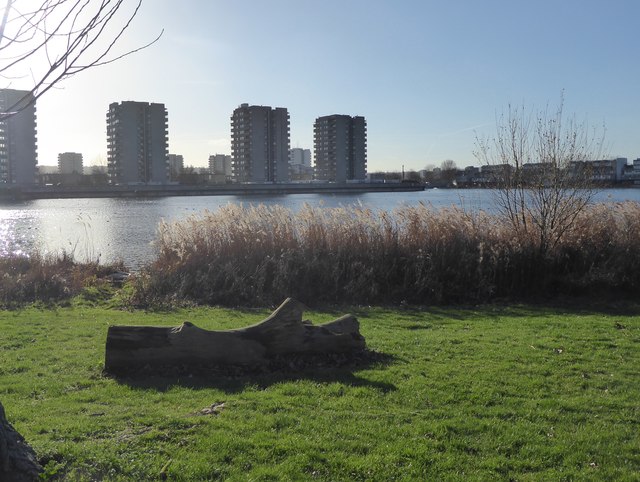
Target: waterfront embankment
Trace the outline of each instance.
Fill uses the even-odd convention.
[[[152,198],[174,196],[219,196],[232,195],[236,196],[249,195],[318,194],[353,194],[373,192],[412,192],[424,190],[424,185],[413,183],[279,183],[266,184],[253,184],[185,185],[155,185],[149,184],[105,186],[42,186],[14,187],[0,190],[0,198],[21,200],[40,199],[101,198]]]

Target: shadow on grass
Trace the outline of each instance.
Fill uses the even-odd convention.
[[[538,316],[571,315],[605,315],[636,316],[640,315],[640,302],[623,299],[600,298],[600,299],[569,297],[550,300],[540,300],[536,302],[502,300],[494,303],[469,306],[418,306],[412,305],[400,307],[384,307],[351,309],[351,313],[360,319],[364,319],[373,316],[385,315],[391,317],[397,317],[399,321],[409,322],[414,321],[420,323],[436,321],[469,321],[475,319],[481,319],[507,317],[518,317],[529,318]],[[427,329],[417,327],[413,329]]]
[[[271,361],[268,365],[251,367],[233,366],[181,366],[145,367],[138,370],[115,374],[106,374],[120,383],[135,389],[164,392],[176,386],[194,389],[205,389],[214,388],[229,393],[239,393],[250,387],[264,389],[277,383],[305,380],[321,383],[339,383],[355,387],[369,387],[385,393],[395,391],[397,387],[390,383],[375,381],[356,375],[358,371],[389,366],[397,359],[393,356],[374,351],[366,350],[353,356],[333,355],[318,357],[288,357]]]

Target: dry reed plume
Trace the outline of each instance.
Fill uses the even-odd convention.
[[[282,207],[231,205],[159,227],[156,244],[157,258],[137,280],[136,298],[139,305],[181,302],[230,305],[261,305],[278,303],[288,295],[311,305],[326,303],[368,304],[428,304],[484,302],[499,298],[524,298],[563,294],[616,293],[638,294],[640,283],[640,207],[637,203],[592,205],[584,210],[575,225],[550,252],[540,254],[536,233],[518,237],[501,218],[481,212],[469,213],[455,207],[437,210],[424,205],[402,207],[392,212],[374,211],[362,206],[331,208],[305,206],[298,213]]]

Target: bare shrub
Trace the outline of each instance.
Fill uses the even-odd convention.
[[[33,302],[56,302],[70,298],[80,293],[90,282],[124,267],[121,266],[104,266],[97,263],[79,263],[74,261],[73,257],[67,254],[45,256],[35,253],[29,256],[20,256],[16,255],[0,257],[0,307],[11,307]]]
[[[508,110],[497,119],[495,136],[491,138],[477,138],[475,156],[483,165],[493,166],[496,204],[498,211],[511,226],[514,235],[520,237],[522,242],[534,242],[540,254],[540,262],[544,262],[548,251],[553,249],[571,228],[583,209],[591,203],[597,191],[587,161],[599,159],[602,154],[604,139],[604,131],[592,130],[588,125],[564,114],[564,97],[555,111],[528,112],[525,107],[516,107],[509,105]]]

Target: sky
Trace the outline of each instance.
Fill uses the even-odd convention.
[[[363,115],[368,125],[368,171],[419,170],[451,158],[459,167],[480,164],[473,156],[476,137],[490,136],[495,130],[497,117],[510,103],[536,110],[558,105],[564,92],[564,110],[597,129],[605,126],[607,154],[632,159],[640,157],[640,0],[322,0],[146,0],[118,47],[119,53],[144,45],[164,29],[162,37],[152,46],[112,64],[82,72],[44,95],[37,103],[39,165],[55,165],[59,152],[82,152],[85,164],[106,164],[106,114],[109,103],[127,100],[165,103],[169,115],[169,152],[184,155],[185,165],[206,166],[209,154],[230,154],[230,115],[241,103],[287,107],[290,115],[291,147],[313,148],[313,122],[317,117],[332,114]]]

